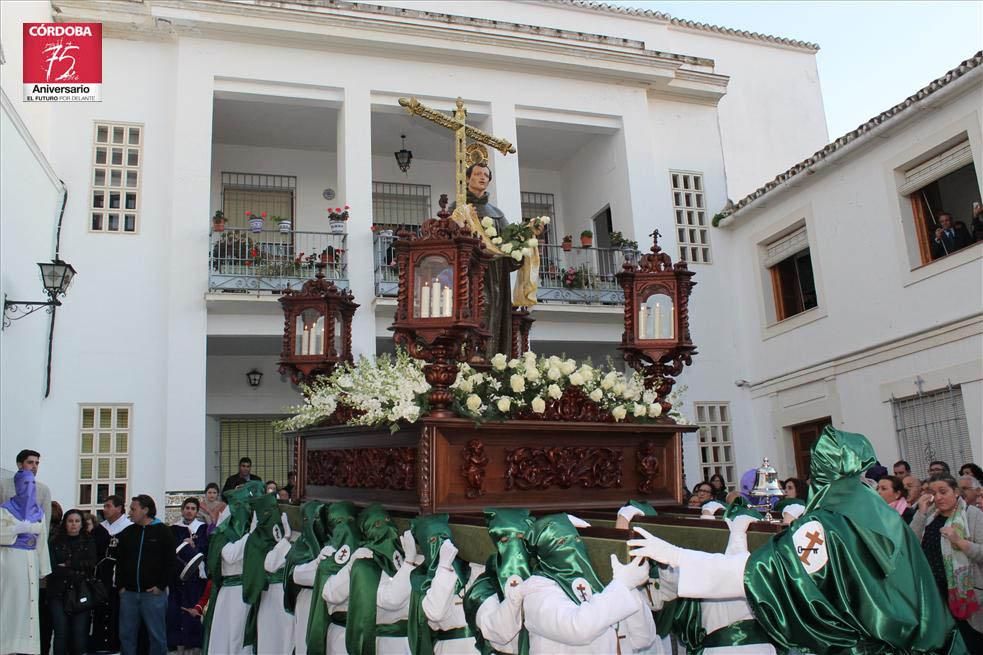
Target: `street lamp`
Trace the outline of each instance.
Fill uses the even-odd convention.
[[[62,304],[59,298],[64,296],[76,273],[74,267],[58,258],[50,262],[42,262],[38,263],[45,293],[48,297],[48,301],[31,301],[9,300],[4,296],[4,310],[2,327],[6,328],[12,321],[20,319],[37,311],[42,308],[48,308],[49,313],[55,307]]]

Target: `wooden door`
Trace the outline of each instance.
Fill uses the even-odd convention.
[[[796,477],[804,480],[809,478],[810,474],[811,456],[812,447],[820,434],[826,426],[831,424],[830,417],[811,422],[792,426],[794,452],[796,468]]]

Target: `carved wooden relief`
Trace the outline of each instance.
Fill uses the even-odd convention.
[[[464,462],[461,468],[462,474],[465,479],[467,488],[466,493],[466,498],[475,498],[485,494],[484,481],[486,473],[485,468],[490,461],[484,452],[484,444],[479,440],[470,440],[462,454]]]
[[[658,451],[658,445],[653,441],[646,441],[637,448],[636,453],[636,470],[639,475],[638,491],[643,494],[650,495],[655,493],[657,479],[660,469],[660,463],[656,454]]]
[[[307,457],[307,485],[353,488],[385,489],[403,491],[416,489],[416,448],[409,447],[399,448],[369,448],[308,451]]]
[[[622,486],[623,449],[584,447],[570,447],[536,448],[524,447],[506,451],[506,490],[547,489],[551,487],[566,489],[574,486],[584,488],[613,488]]]

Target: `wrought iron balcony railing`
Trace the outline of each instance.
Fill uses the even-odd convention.
[[[315,263],[322,261],[326,264],[325,276],[343,289],[348,286],[346,235],[320,232],[265,230],[257,233],[244,228],[227,228],[221,232],[211,232],[209,247],[209,291],[240,292],[280,291],[288,287],[298,288],[315,274]]]

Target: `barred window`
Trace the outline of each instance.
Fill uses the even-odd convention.
[[[77,507],[101,517],[102,506],[108,496],[119,495],[128,500],[129,461],[132,409],[130,405],[81,405],[80,410],[80,436]]]
[[[901,458],[909,462],[914,473],[920,476],[926,475],[931,461],[946,461],[954,472],[964,463],[973,461],[968,425],[960,387],[950,385],[943,389],[922,393],[915,396],[901,399],[892,398],[893,411]]]
[[[704,199],[703,174],[690,172],[670,171],[674,217],[676,226],[680,260],[691,263],[712,264],[711,257],[708,224]]]
[[[702,480],[708,480],[716,473],[722,475],[729,489],[733,488],[736,483],[729,403],[695,402],[696,422],[699,428],[699,440]]]
[[[431,186],[427,185],[373,181],[372,186],[372,209],[373,223],[377,228],[394,230],[401,227],[421,226],[424,220],[430,218],[431,210],[430,200]]]
[[[268,231],[278,229],[270,217],[279,216],[294,220],[294,197],[297,183],[295,176],[226,172],[222,172],[223,210],[229,228],[248,228],[247,211],[259,216],[265,211],[268,218],[264,229]],[[322,223],[327,224],[327,213],[322,218]]]
[[[222,418],[220,424],[220,449],[219,456],[220,468],[216,481],[220,486],[226,477],[237,472],[239,460],[243,457],[249,457],[252,461],[252,474],[262,477],[264,481],[273,480],[281,487],[287,484],[287,473],[293,467],[290,441],[272,428],[273,418],[238,419]]]
[[[521,194],[521,218],[525,221],[537,217],[546,216],[550,217],[551,221],[540,238],[544,244],[558,244],[555,233],[557,221],[555,209],[554,194],[538,192],[523,192]]]
[[[140,205],[140,195],[143,131],[142,125],[126,124],[96,123],[94,129],[93,162],[89,220],[89,230],[93,232],[128,233],[137,233]]]

